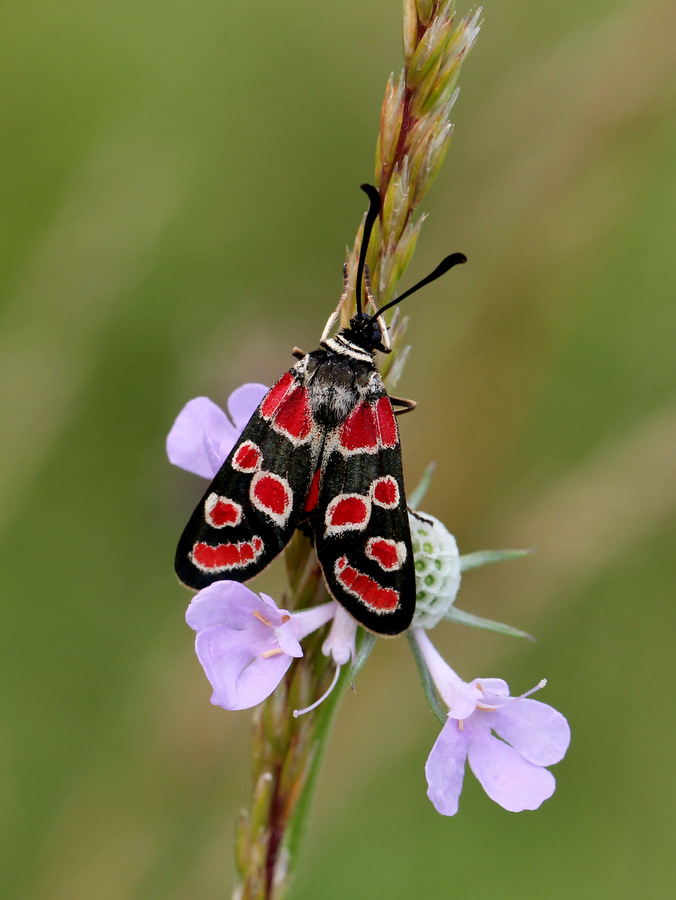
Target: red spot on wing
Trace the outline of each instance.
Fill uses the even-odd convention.
[[[307,389],[298,385],[285,396],[280,403],[273,417],[273,427],[295,440],[303,440],[310,434],[312,427],[312,421]]]
[[[255,507],[269,516],[281,526],[285,523],[291,511],[293,502],[293,493],[287,481],[283,478],[271,472],[259,471],[252,481],[250,491],[251,500]]]
[[[259,479],[256,484],[254,490],[254,494],[264,508],[268,509],[278,515],[284,512],[288,504],[289,499],[288,494],[284,486],[278,479],[273,476],[268,474]]]
[[[242,513],[242,507],[237,503],[226,498],[211,494],[207,499],[205,506],[205,517],[208,523],[217,528],[228,526],[235,526],[241,521]]]
[[[242,568],[255,561],[262,551],[264,542],[257,536],[250,541],[235,543],[225,543],[214,546],[199,542],[194,545],[191,555],[191,559],[196,566],[204,571],[219,571]]]
[[[262,402],[260,408],[260,413],[266,419],[270,419],[291,388],[295,380],[291,373],[287,372],[270,390]]]
[[[343,494],[333,499],[327,507],[325,517],[326,535],[348,529],[362,529],[366,527],[370,517],[370,503],[368,497],[354,494]]]
[[[316,508],[318,500],[319,488],[320,470],[317,470],[313,478],[304,507],[304,511],[310,513]]]
[[[245,473],[252,473],[257,469],[261,461],[262,455],[259,447],[251,441],[245,441],[238,447],[233,456],[231,463],[232,467],[238,471]]]
[[[372,485],[372,494],[374,502],[378,505],[385,508],[392,509],[398,505],[400,495],[398,483],[394,477],[390,475],[386,475],[375,480]]]
[[[338,581],[347,592],[358,599],[373,611],[377,613],[393,612],[399,605],[399,595],[396,590],[382,587],[378,582],[348,564],[347,557],[343,556],[338,559],[335,565],[335,574]]]
[[[365,555],[370,559],[378,563],[384,571],[392,571],[400,568],[402,561],[401,555],[405,556],[405,547],[402,543],[398,543],[393,540],[385,538],[371,538],[367,543],[365,550]]]
[[[396,446],[398,442],[398,435],[396,422],[393,409],[390,401],[387,396],[383,396],[377,402],[376,406],[381,445],[385,448],[392,448]]]
[[[368,510],[366,504],[363,499],[356,497],[349,497],[339,501],[334,508],[330,517],[330,521],[332,525],[339,526],[347,524],[360,524],[366,520],[368,514]]]
[[[352,412],[338,430],[338,440],[341,447],[347,451],[369,451],[374,452],[378,446],[378,426],[374,407],[370,403],[362,402]]]

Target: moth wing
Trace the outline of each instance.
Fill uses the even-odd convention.
[[[192,515],[178,543],[175,560],[175,570],[180,580],[190,588],[200,589],[218,580],[227,579],[243,582],[261,572],[285,547],[302,517],[309,487],[318,464],[324,433],[312,418],[305,379],[293,367],[271,388],[244,429],[239,440],[214,478]]]
[[[382,388],[372,392],[360,402],[341,425],[327,435],[322,452],[317,503],[313,516],[317,555],[330,592],[364,628],[381,635],[397,635],[409,626],[415,610],[416,587],[413,555],[404,486],[398,429],[389,397]]]

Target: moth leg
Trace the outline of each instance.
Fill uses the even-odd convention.
[[[333,327],[339,316],[348,294],[348,268],[347,263],[343,263],[343,291],[336,308],[329,318],[324,329],[320,340],[320,344],[327,340]]]
[[[393,406],[399,406],[403,408],[394,411],[396,415],[401,415],[414,410],[417,406],[417,402],[413,400],[390,396],[390,400]]]
[[[294,347],[291,352],[291,355],[297,359],[303,359],[307,355],[306,352],[297,347]]]

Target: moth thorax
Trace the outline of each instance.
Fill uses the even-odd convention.
[[[326,427],[336,427],[346,418],[358,402],[360,394],[359,384],[363,379],[357,369],[363,368],[353,363],[351,359],[335,353],[319,364],[313,375],[310,391],[310,401],[312,413],[317,422]]]
[[[324,341],[322,345],[335,353],[361,361],[371,363],[373,358],[373,350],[367,349],[351,340],[349,331],[345,331],[336,335],[334,338]]]

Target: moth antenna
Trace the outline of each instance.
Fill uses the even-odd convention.
[[[347,297],[349,288],[348,281],[348,268],[347,263],[343,263],[343,290],[336,308],[329,318],[326,324],[320,339],[320,344],[323,344],[328,338],[332,328],[339,316],[344,303]]]
[[[375,221],[379,214],[381,207],[381,201],[380,194],[377,188],[370,184],[365,183],[359,186],[366,193],[369,198],[370,203],[365,222],[358,264],[355,292],[357,315],[361,316],[362,310],[361,301],[362,283],[365,261],[371,234]]]
[[[453,253],[446,257],[442,261],[431,273],[400,296],[382,307],[371,317],[371,321],[375,320],[384,312],[402,301],[423,287],[437,279],[446,273],[449,269],[458,264],[464,263],[468,260],[465,255],[461,253]]]

